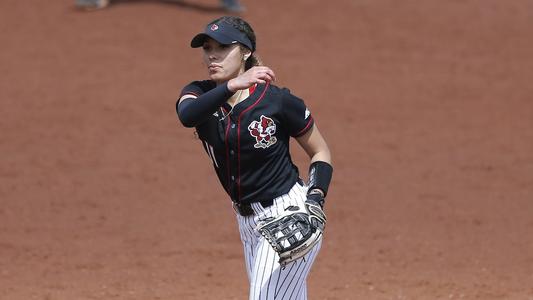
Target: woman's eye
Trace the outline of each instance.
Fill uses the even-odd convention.
[[[202,47],[204,51],[207,51],[211,49],[211,47],[207,45],[205,45]]]

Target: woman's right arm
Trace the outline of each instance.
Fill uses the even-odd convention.
[[[188,90],[185,88],[176,106],[177,113],[180,120],[185,127],[195,127],[203,122],[235,93],[228,89],[227,84],[222,84],[204,93],[200,94],[193,90]]]
[[[245,89],[250,87],[255,84],[261,84],[275,80],[275,74],[270,68],[263,66],[256,66],[223,84],[217,86],[207,92],[203,93],[202,89],[197,85],[193,83],[184,88],[181,94],[182,95],[176,105],[176,109],[180,120],[185,127],[194,127],[202,123],[238,90]]]

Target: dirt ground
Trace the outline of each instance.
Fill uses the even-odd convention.
[[[277,85],[288,87],[307,102],[333,152],[335,171],[326,209],[329,220],[324,246],[309,278],[309,299],[533,299],[533,1],[521,0],[405,1],[383,0],[274,0],[264,1],[242,0],[248,10],[243,16],[253,25],[258,36],[258,54],[277,72]],[[0,300],[170,299],[247,299],[247,281],[234,213],[197,139],[177,122],[174,107],[178,91],[189,81],[206,78],[198,50],[187,47],[191,37],[222,12],[213,9],[219,1],[209,0],[175,3],[155,1],[119,1],[102,11],[82,12],[75,10],[73,0],[1,0],[0,5],[0,117]],[[305,155],[295,145],[293,154],[302,171],[307,169]]]

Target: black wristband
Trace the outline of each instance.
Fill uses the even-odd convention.
[[[331,180],[332,176],[333,168],[329,163],[322,161],[314,161],[310,166],[309,171],[309,175],[308,190],[309,192],[315,189],[320,189],[324,193],[324,197],[326,197]]]

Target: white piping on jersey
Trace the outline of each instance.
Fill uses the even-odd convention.
[[[217,168],[219,168],[217,161],[215,156],[213,147],[206,142],[207,141],[201,141],[205,144],[208,154],[208,155],[211,159],[216,167]]]

